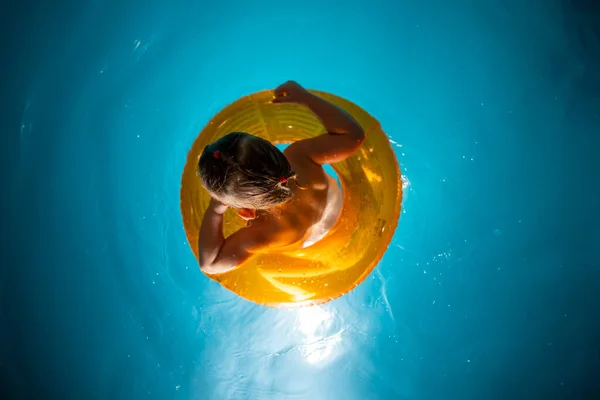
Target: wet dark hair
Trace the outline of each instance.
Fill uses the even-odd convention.
[[[281,151],[268,141],[253,135],[242,132],[233,132],[206,146],[200,157],[198,164],[198,171],[202,184],[213,197],[233,208],[265,210],[285,202],[291,198],[292,193],[288,186],[288,182],[296,177],[287,159]]]

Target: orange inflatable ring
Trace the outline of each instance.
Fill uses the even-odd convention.
[[[341,181],[344,201],[340,217],[329,233],[321,240],[306,248],[285,248],[280,251],[254,255],[238,268],[228,273],[209,276],[228,289],[250,301],[267,306],[288,308],[321,304],[347,293],[363,281],[379,262],[391,242],[399,218],[402,195],[401,177],[397,160],[386,135],[382,130],[379,122],[358,106],[342,98],[325,92],[311,91],[343,108],[355,118],[366,132],[366,141],[357,154],[346,160],[332,165]],[[211,198],[201,185],[197,172],[197,162],[205,146],[233,131],[244,131],[264,138],[275,144],[288,143],[326,133],[321,124],[306,107],[292,104],[272,105],[273,91],[261,91],[239,99],[225,108],[212,119],[195,140],[187,158],[182,177],[181,195],[181,209],[185,231],[192,250],[198,259],[197,244],[200,224]],[[224,221],[225,238],[245,225],[233,210],[227,210]]]

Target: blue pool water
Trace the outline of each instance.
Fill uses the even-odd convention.
[[[598,206],[600,110],[600,12],[592,1],[501,0],[328,2],[320,1],[129,2],[92,0],[84,2],[20,2],[2,11],[2,169],[0,316],[2,398],[87,399],[325,399],[588,399],[599,393],[600,350],[599,327],[600,238]],[[277,85],[288,79],[348,98],[379,118],[395,149],[405,178],[403,210],[397,232],[383,260],[365,282],[349,294],[324,306],[292,311],[268,309],[241,300],[201,274],[184,235],[179,209],[179,184],[186,153],[200,129],[221,108],[241,96]]]

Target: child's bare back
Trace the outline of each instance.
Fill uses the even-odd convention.
[[[331,103],[309,92],[291,80],[276,88],[273,103],[296,103],[305,105],[319,118],[328,133],[314,138],[298,141],[287,147],[283,153],[267,141],[245,133],[233,133],[208,146],[204,151],[199,162],[199,171],[202,182],[213,198],[202,222],[198,243],[201,269],[208,274],[224,273],[236,268],[255,252],[276,251],[294,245],[306,248],[321,239],[337,221],[343,202],[341,190],[335,180],[324,171],[323,165],[341,161],[354,154],[364,142],[364,132],[357,122],[345,112]],[[239,216],[251,222],[246,226],[224,240],[222,228],[223,214],[228,207],[236,208]]]
[[[266,213],[259,213],[247,228],[249,235],[265,235],[270,236],[269,247],[289,246],[291,244],[297,244],[302,247],[308,247],[322,238],[336,222],[341,210],[343,201],[341,189],[335,179],[325,172],[322,166],[316,164],[291,145],[284,153],[296,173],[295,184],[290,186],[292,194],[291,200],[280,206],[276,212]]]

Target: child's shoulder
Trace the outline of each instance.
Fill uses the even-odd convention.
[[[284,149],[283,153],[291,162],[291,158],[292,159],[300,161],[310,161],[309,154],[306,147],[306,140],[300,140],[292,143]]]
[[[290,163],[292,169],[296,175],[297,180],[301,186],[307,188],[316,185],[321,186],[323,178],[322,173],[323,169],[322,165],[315,163],[310,157],[310,151],[308,148],[309,143],[303,140],[293,143],[284,150],[284,154]]]

